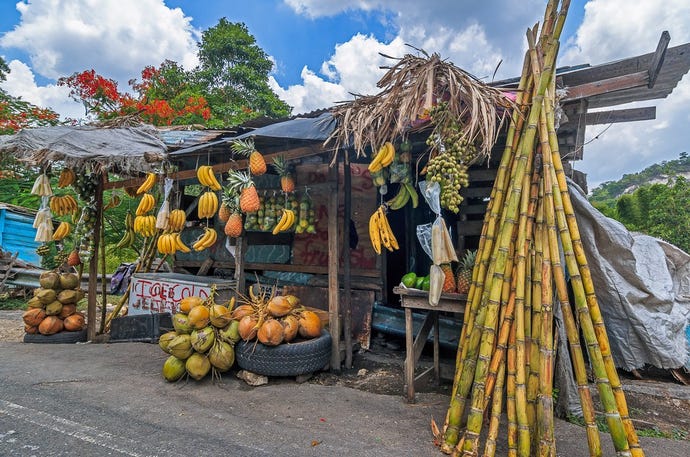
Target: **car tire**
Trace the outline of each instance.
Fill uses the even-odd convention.
[[[85,342],[87,339],[87,333],[86,329],[78,331],[62,331],[52,335],[43,335],[39,333],[35,334],[25,334],[23,339],[24,343],[58,344],[71,344],[79,342]]]
[[[235,347],[236,364],[241,368],[254,373],[269,376],[297,376],[318,371],[326,367],[330,360],[331,354],[332,339],[329,331],[323,330],[318,338],[290,343],[284,343],[277,346],[266,346],[256,341],[238,342]]]

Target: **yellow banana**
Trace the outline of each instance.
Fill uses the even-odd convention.
[[[387,152],[385,144],[378,149],[377,153],[369,165],[368,170],[373,173],[381,170],[382,166],[382,160]]]
[[[396,238],[390,226],[384,211],[383,206],[380,206],[377,211],[379,212],[379,221],[381,229],[381,237],[387,249],[391,251],[399,249],[399,246]]]
[[[204,186],[209,186],[208,178],[206,172],[207,165],[204,165],[197,168],[197,178],[200,184]]]
[[[207,248],[212,246],[216,243],[217,237],[217,233],[215,229],[211,228],[207,229],[210,231],[211,235],[209,239],[206,243],[205,246]]]
[[[210,166],[208,166],[206,170],[207,186],[212,189],[210,190],[216,191],[220,190],[222,187],[215,176],[214,169]]]
[[[381,241],[379,225],[377,220],[379,216],[378,210],[371,215],[369,222],[369,233],[371,242],[374,249],[377,254],[381,254]]]
[[[390,141],[386,141],[388,142],[385,142],[383,147],[384,147],[386,151],[384,156],[381,160],[381,164],[383,168],[389,166],[392,162],[395,156],[395,149],[393,145]]]
[[[195,242],[192,247],[195,251],[200,251],[206,248],[206,244],[210,238],[211,234],[208,228],[206,228],[203,233],[199,236]]]
[[[284,209],[280,219],[272,231],[272,234],[275,235],[287,229],[289,223],[291,222],[291,217],[289,213],[293,211],[288,209]],[[293,215],[292,220],[295,220]]]
[[[170,215],[169,223],[171,230],[180,232],[183,229],[186,222],[186,216],[185,211],[180,209],[176,209],[171,212]]]
[[[63,239],[67,236],[68,236],[71,231],[71,225],[67,222],[64,221],[60,223],[60,224],[53,234],[53,240],[58,241],[62,240]]]
[[[148,192],[152,189],[156,182],[157,178],[155,173],[149,172],[146,178],[136,191],[136,195],[139,195]]]
[[[191,250],[187,245],[185,245],[181,238],[181,234],[176,232],[173,236],[174,241],[176,250],[178,250],[184,253],[188,253],[192,251]]]

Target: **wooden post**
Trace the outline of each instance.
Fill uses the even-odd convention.
[[[243,235],[236,239],[235,260],[235,275],[237,291],[240,294],[245,294],[246,279],[244,270],[245,264],[244,258],[247,248],[247,237],[245,232]]]
[[[352,368],[353,358],[351,304],[351,267],[350,263],[351,259],[350,236],[351,204],[351,170],[348,151],[344,155],[344,214],[343,218],[344,222],[343,229],[343,262],[344,298],[343,302],[344,310],[343,328],[345,349],[345,368],[348,369]]]
[[[95,191],[95,195],[96,213],[94,229],[93,250],[89,263],[89,276],[87,296],[88,301],[87,308],[87,337],[88,341],[95,341],[96,333],[97,295],[98,273],[98,255],[99,251],[101,226],[103,222],[103,193],[104,185],[102,175],[98,179]]]
[[[338,271],[339,261],[338,236],[338,190],[339,172],[337,164],[329,169],[329,174],[330,192],[328,200],[328,278],[329,290],[328,294],[329,318],[329,327],[332,339],[332,350],[330,367],[332,371],[340,372],[341,366],[340,343],[340,320],[339,297]]]

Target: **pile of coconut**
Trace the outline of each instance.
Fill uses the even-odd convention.
[[[34,290],[32,298],[27,301],[28,309],[23,315],[26,334],[33,334],[52,335],[64,331],[79,331],[83,329],[85,324],[85,317],[83,313],[77,311],[77,304],[84,296],[84,292],[79,289],[79,279],[77,275],[72,273],[61,273],[57,271],[49,271],[41,274],[39,281],[41,287]]]

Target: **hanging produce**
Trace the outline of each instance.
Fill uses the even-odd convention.
[[[374,173],[379,171],[383,168],[388,167],[393,161],[396,155],[396,152],[394,146],[390,141],[385,141],[383,145],[379,147],[377,153],[369,164],[368,169],[369,171]]]
[[[170,209],[169,197],[173,186],[173,180],[170,178],[165,178],[164,183],[163,201],[159,210],[156,217],[156,228],[160,230],[164,230],[168,229],[169,225]]]
[[[199,198],[197,209],[198,218],[201,219],[208,218],[212,218],[215,214],[217,212],[219,203],[218,198],[215,192],[207,191],[203,192]]]
[[[267,170],[267,166],[262,154],[256,150],[253,138],[249,138],[245,140],[239,139],[231,141],[231,149],[233,153],[239,156],[248,158],[249,172],[250,170],[251,175],[258,176],[263,175]]]
[[[316,234],[316,214],[313,206],[313,202],[309,193],[309,190],[306,186],[299,203],[298,220],[295,230],[295,233],[301,233]]]
[[[414,186],[410,183],[400,183],[398,191],[394,197],[386,202],[386,205],[389,209],[394,210],[402,209],[406,205],[411,202],[413,208],[417,208],[419,201],[419,196]]]
[[[197,239],[191,247],[196,251],[201,251],[205,249],[209,248],[215,244],[217,239],[217,233],[215,229],[208,227],[206,227],[201,235]]]
[[[223,195],[223,206],[227,213],[227,218],[225,218],[224,233],[228,236],[236,238],[242,234],[243,228],[243,219],[239,207],[238,195],[231,191],[226,190]],[[224,218],[220,218],[222,222]],[[220,210],[219,215],[220,217]]]
[[[273,229],[271,234],[275,235],[281,232],[287,231],[291,229],[295,222],[296,217],[294,212],[290,209],[282,209],[282,214],[280,219]]]
[[[230,170],[228,178],[228,186],[231,191],[239,194],[239,204],[240,210],[244,213],[249,213],[258,211],[260,207],[260,203],[259,196],[254,183],[251,177],[250,173],[234,170]]]
[[[75,182],[76,178],[76,174],[73,169],[69,168],[63,168],[59,176],[58,181],[58,188],[63,188],[67,187],[71,185]]]
[[[295,188],[295,182],[293,177],[291,173],[290,167],[287,161],[283,155],[278,156],[274,157],[272,165],[280,178],[280,183],[282,192],[286,193],[290,193],[294,192]]]
[[[50,199],[49,206],[54,215],[61,217],[70,214],[75,214],[78,210],[78,204],[76,200],[70,195],[66,195],[60,196],[54,195]]]
[[[385,208],[383,204],[371,215],[369,222],[369,233],[371,242],[374,249],[377,254],[381,254],[381,246],[383,246],[390,251],[393,251],[399,249],[397,240],[389,224],[385,212]]]
[[[31,194],[41,196],[50,196],[53,194],[48,176],[44,173],[41,173],[36,179],[32,187]]]
[[[55,230],[52,236],[54,241],[60,241],[66,237],[70,234],[72,228],[70,224],[66,221],[62,221]]]
[[[175,210],[171,211],[168,222],[169,229],[176,232],[180,232],[184,229],[186,221],[186,215],[185,211],[180,209]]]
[[[153,188],[157,181],[157,177],[155,173],[149,172],[146,177],[143,183],[137,188],[136,193],[137,196],[146,193],[150,192]]]
[[[144,216],[137,216],[134,218],[133,229],[135,233],[140,235],[144,237],[151,237],[155,235],[156,231],[155,222],[156,224],[156,217],[152,215],[148,215]]]
[[[135,219],[131,211],[128,211],[125,217],[125,230],[123,236],[117,244],[116,246],[118,249],[129,248],[134,244],[136,231],[134,230]]]
[[[197,178],[200,183],[204,186],[209,187],[212,191],[216,191],[221,190],[222,187],[216,177],[212,166],[205,165],[197,168]]]
[[[518,110],[513,113],[505,147],[484,220],[484,227],[473,271],[459,344],[456,369],[450,404],[444,425],[440,431],[433,423],[432,430],[443,452],[460,456],[495,455],[499,425],[506,411],[508,455],[557,455],[554,432],[554,371],[555,348],[554,313],[557,306],[562,315],[581,404],[590,456],[603,455],[587,371],[590,366],[597,388],[604,416],[617,456],[644,457],[627,406],[625,396],[611,354],[609,341],[597,300],[569,194],[555,130],[555,65],[559,39],[570,3],[550,0],[539,36],[536,28],[528,30],[528,51],[517,93]],[[582,351],[581,338],[588,353],[587,363]],[[485,440],[482,451],[479,438]]]
[[[140,200],[135,213],[137,217],[138,216],[143,216],[145,215],[154,209],[156,202],[155,197],[149,193],[145,193]]]

